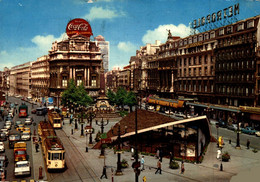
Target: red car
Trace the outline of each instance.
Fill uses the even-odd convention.
[[[36,114],[36,109],[32,110],[31,111],[32,114]]]

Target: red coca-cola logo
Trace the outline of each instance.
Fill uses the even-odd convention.
[[[92,34],[93,36],[92,30],[90,25],[86,20],[78,18],[79,19],[74,19],[70,21],[67,25],[66,30],[67,35],[70,37],[73,35],[79,34],[84,35],[90,37]]]

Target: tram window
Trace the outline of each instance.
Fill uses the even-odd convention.
[[[48,152],[48,160],[52,159],[51,158],[51,153]]]
[[[60,159],[60,153],[53,153],[52,157],[53,155],[53,159],[51,160],[56,160]]]
[[[65,153],[63,153],[63,158],[62,158],[64,161],[65,157]]]

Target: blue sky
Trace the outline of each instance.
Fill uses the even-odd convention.
[[[239,20],[259,15],[260,13],[260,0],[160,0],[40,0],[0,0],[0,72],[5,66],[10,67],[30,61],[35,61],[39,56],[47,55],[53,41],[65,39],[66,37],[65,31],[67,23],[72,19],[77,18],[83,18],[90,22],[93,33],[93,38],[98,35],[104,36],[106,40],[110,42],[110,55],[109,70],[116,66],[124,67],[129,63],[130,57],[135,55],[136,50],[147,43],[155,43],[155,39],[165,43],[168,33],[165,29],[170,29],[173,35],[184,37],[190,35],[189,23],[194,20],[236,4],[240,3],[239,14],[235,17]]]

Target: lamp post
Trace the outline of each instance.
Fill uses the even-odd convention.
[[[86,117],[88,121],[89,122],[91,127],[92,127],[92,120],[96,117],[96,113],[93,111],[93,107],[91,107],[91,110],[90,108],[86,114]],[[89,140],[89,144],[93,144],[92,139],[92,133],[90,133]]]
[[[138,164],[138,151],[137,142],[138,140],[137,136],[138,132],[137,125],[137,106],[136,104],[135,113],[135,165],[136,163],[135,170],[135,182],[138,182],[139,171],[138,167],[140,167],[136,164]]]
[[[104,132],[104,126],[108,125],[109,121],[108,118],[105,124],[105,121],[104,123],[103,117],[102,115],[102,119],[99,124],[97,118],[96,121],[96,125],[101,126],[101,134],[105,133]],[[102,146],[102,142],[101,144],[101,150],[100,157],[103,157],[104,155],[104,148]]]
[[[81,125],[81,135],[79,136],[84,137],[83,126],[84,123],[83,118],[83,114],[84,108],[82,105],[81,110],[81,123],[80,121]]]
[[[121,175],[123,174],[121,168],[121,145],[120,147],[121,141],[121,134],[125,134],[127,130],[127,126],[126,125],[124,133],[121,133],[120,123],[118,123],[118,128],[117,132],[118,138],[117,136],[118,148],[117,156],[118,154],[117,169],[115,175]],[[114,135],[114,131],[112,128],[112,132]]]

